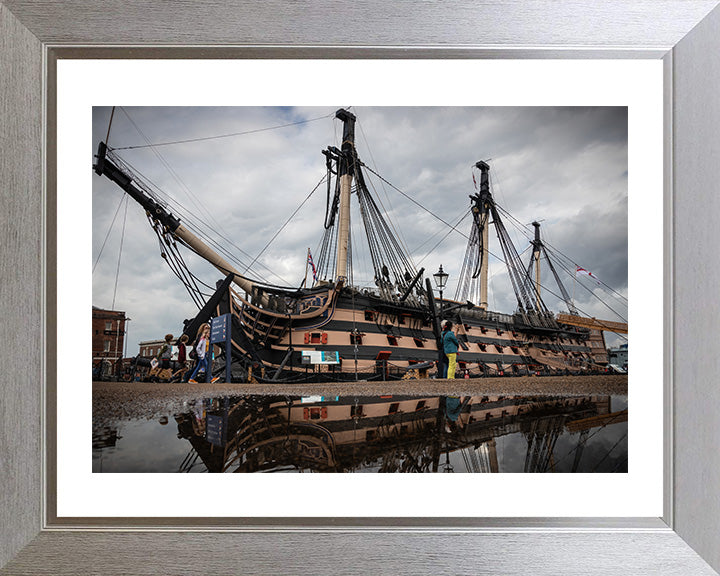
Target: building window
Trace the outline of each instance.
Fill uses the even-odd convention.
[[[105,330],[109,331],[110,330],[112,329],[112,322],[110,321],[106,321],[105,324]]]
[[[391,335],[387,335],[388,343],[393,346],[398,346],[398,344],[397,337]]]
[[[417,403],[415,411],[416,410],[417,411],[421,410],[425,408],[426,402],[425,400],[421,400]]]
[[[311,333],[311,337],[310,342],[314,344],[317,344],[321,343],[321,333]]]
[[[399,403],[392,403],[389,408],[388,413],[388,414],[392,415],[397,413],[399,409]]]
[[[358,334],[352,333],[350,335],[350,343],[353,344],[362,345],[362,342],[363,334],[357,333]]]
[[[104,343],[104,352],[110,352],[110,347],[111,343],[109,340],[105,340]]]
[[[374,321],[374,312],[372,311],[367,311],[366,309],[365,314],[365,320],[368,321]]]
[[[416,347],[420,348],[424,348],[424,344],[422,340],[418,338],[414,338],[414,340]]]
[[[503,353],[503,347],[499,345],[495,345],[495,349],[496,348],[498,352]]]
[[[486,344],[482,343],[478,343],[478,348],[479,346],[480,350],[484,352],[487,351],[487,347]]]

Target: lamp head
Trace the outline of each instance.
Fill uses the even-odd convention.
[[[449,275],[443,271],[442,265],[440,265],[439,270],[433,276],[437,287],[441,290],[445,287]]]

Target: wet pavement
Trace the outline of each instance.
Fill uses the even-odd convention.
[[[433,379],[389,381],[360,381],[348,383],[310,383],[294,384],[268,383],[256,384],[250,383],[228,384],[220,382],[214,384],[202,383],[93,382],[93,413],[117,417],[152,417],[180,407],[186,402],[211,397],[252,395],[331,396],[350,396],[409,395],[413,396],[444,395],[569,396],[599,395],[626,396],[628,392],[628,375],[601,375],[595,376],[534,377],[511,377],[445,380]]]

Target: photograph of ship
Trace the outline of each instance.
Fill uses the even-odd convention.
[[[531,376],[596,375],[624,369],[609,365],[607,347],[627,344],[627,174],[627,109],[623,107],[515,108],[292,108],[100,108],[93,108],[93,305],[127,311],[130,336],[140,342],[171,333],[175,345],[183,334],[193,343],[201,325],[224,317],[230,345],[215,345],[210,376],[233,382],[277,383],[382,381],[435,377],[442,355],[439,347],[443,322],[451,321],[459,343],[456,378]],[[149,359],[136,357],[136,370]]]

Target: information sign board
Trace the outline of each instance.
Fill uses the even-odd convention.
[[[222,415],[207,415],[206,420],[206,439],[212,444],[216,446],[224,446],[226,442],[226,418]]]
[[[326,365],[331,364],[340,364],[339,351],[301,351],[302,364],[322,364]]]
[[[232,316],[228,313],[211,319],[210,327],[211,325],[210,344],[225,344],[225,357],[226,361],[225,382],[231,382],[231,320]]]
[[[210,342],[213,344],[226,342],[229,334],[229,321],[230,314],[225,314],[211,319],[211,327]]]

